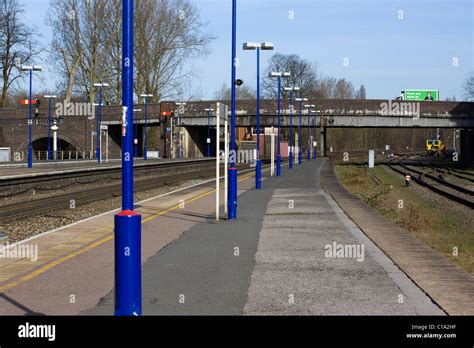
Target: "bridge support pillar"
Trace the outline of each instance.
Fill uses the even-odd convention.
[[[463,168],[474,168],[474,129],[460,129],[460,166]]]
[[[322,157],[326,157],[327,155],[327,149],[326,134],[327,130],[326,127],[322,126],[320,132],[320,152]]]

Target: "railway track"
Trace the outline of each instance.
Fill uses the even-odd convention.
[[[442,174],[448,174],[461,179],[474,183],[474,173],[471,173],[464,171],[452,168],[447,167],[437,163],[430,159],[429,161],[434,170]]]
[[[386,165],[394,171],[404,176],[409,174],[415,182],[428,189],[451,200],[471,208],[474,209],[474,199],[473,201],[474,191],[473,191],[461,186],[456,185],[441,178],[409,167],[407,163],[404,163],[408,158],[396,158],[387,162]],[[398,162],[394,161],[398,160]]]
[[[98,187],[87,188],[80,191],[70,192],[52,197],[45,197],[32,200],[9,203],[1,206],[0,215],[0,223],[10,222],[27,217],[35,216],[59,210],[69,209],[72,200],[76,208],[90,203],[121,196],[122,190],[121,180],[117,180],[116,182],[104,187]],[[165,166],[168,170],[164,172],[160,171],[154,177],[140,178],[136,178],[134,183],[136,192],[145,191],[194,179],[205,179],[215,176],[215,169],[214,160],[209,161],[200,161],[200,163],[181,163],[175,166]],[[238,166],[239,169],[247,168],[249,165]]]

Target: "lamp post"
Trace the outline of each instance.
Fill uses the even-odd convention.
[[[235,129],[236,121],[235,123],[236,109],[236,66],[237,62],[236,55],[236,42],[237,20],[237,0],[232,0],[232,34],[231,57],[231,141],[230,145],[232,153],[235,153]],[[228,219],[233,220],[237,219],[237,180],[238,172],[235,163],[235,156],[231,156],[230,166],[228,172],[229,183],[228,190]]]
[[[47,154],[47,159],[50,160],[52,159],[51,146],[51,105],[52,99],[56,99],[58,97],[54,95],[45,95],[44,98],[48,100],[48,135]]]
[[[28,71],[29,73],[29,106],[28,129],[28,152],[27,156],[28,162],[28,168],[32,168],[33,163],[33,159],[32,136],[32,126],[33,122],[32,115],[32,81],[33,71],[42,71],[42,70],[41,66],[22,66],[20,71]]]
[[[294,90],[296,92],[300,90],[300,88],[298,87],[285,87],[285,91],[289,91],[290,93],[290,126],[289,147],[289,168],[293,170],[293,126],[292,128],[293,123],[292,121],[294,108],[293,107],[293,94]]]
[[[148,160],[147,155],[148,150],[147,143],[147,126],[148,122],[147,111],[148,98],[152,98],[154,96],[151,94],[141,94],[141,96],[144,100],[145,117],[144,136],[144,160]]]
[[[273,44],[265,42],[261,43],[246,42],[242,45],[244,50],[257,50],[257,141],[256,176],[256,188],[257,190],[261,189],[261,169],[260,146],[260,50],[273,50],[274,48]]]
[[[215,110],[211,108],[206,108],[205,111],[207,112],[208,120],[208,127],[207,144],[207,157],[211,157],[211,146],[210,129],[210,119],[211,113]]]
[[[313,140],[314,142],[314,146],[313,157],[315,161],[317,158],[317,112],[316,110],[312,110],[312,111],[314,114],[314,136]]]
[[[182,136],[181,131],[182,133],[182,126],[181,128],[182,120],[182,114],[184,113],[184,109],[187,104],[188,103],[182,102],[176,102],[178,103],[174,103],[178,106],[178,116],[179,136],[179,158],[183,158],[183,151]]]
[[[137,158],[138,158],[138,113],[142,111],[141,109],[133,109],[134,115],[135,113],[134,131],[134,157]]]
[[[311,159],[311,139],[310,124],[311,108],[313,108],[316,106],[311,104],[311,105],[308,104],[304,106],[309,110],[307,110],[308,114],[308,122],[307,127],[308,139],[307,158],[308,161],[312,160]]]
[[[282,175],[281,174],[281,78],[284,77],[289,77],[291,76],[290,72],[271,72],[269,77],[277,77],[278,79],[278,125],[277,158],[277,177]]]
[[[100,165],[101,161],[101,127],[102,105],[102,94],[103,88],[107,87],[110,85],[106,83],[94,83],[94,87],[98,87],[99,89],[99,110],[96,122],[96,138],[97,136],[96,143],[96,153],[97,161]]]
[[[299,135],[299,147],[298,162],[301,166],[302,162],[302,152],[303,148],[302,143],[302,114],[303,102],[305,102],[309,100],[306,98],[296,98],[295,100],[299,102],[300,102],[300,114]]]
[[[171,159],[173,159],[175,158],[174,147],[173,126],[174,118],[174,113],[172,113],[170,117],[170,155]]]
[[[134,22],[133,24],[134,0],[123,0],[122,23],[123,21],[122,48],[122,101],[123,105],[122,114],[122,211],[115,216],[115,315],[126,316],[141,316],[142,310],[141,265],[141,215],[134,211],[133,196],[133,115],[133,55],[134,49],[133,38]]]

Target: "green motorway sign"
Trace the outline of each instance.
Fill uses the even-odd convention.
[[[439,90],[405,90],[404,96],[404,100],[413,101],[439,101]]]

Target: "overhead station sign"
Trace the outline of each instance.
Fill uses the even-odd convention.
[[[439,90],[428,90],[416,89],[413,89],[409,90],[405,90],[404,93],[404,98],[402,99],[409,101],[439,101]]]

